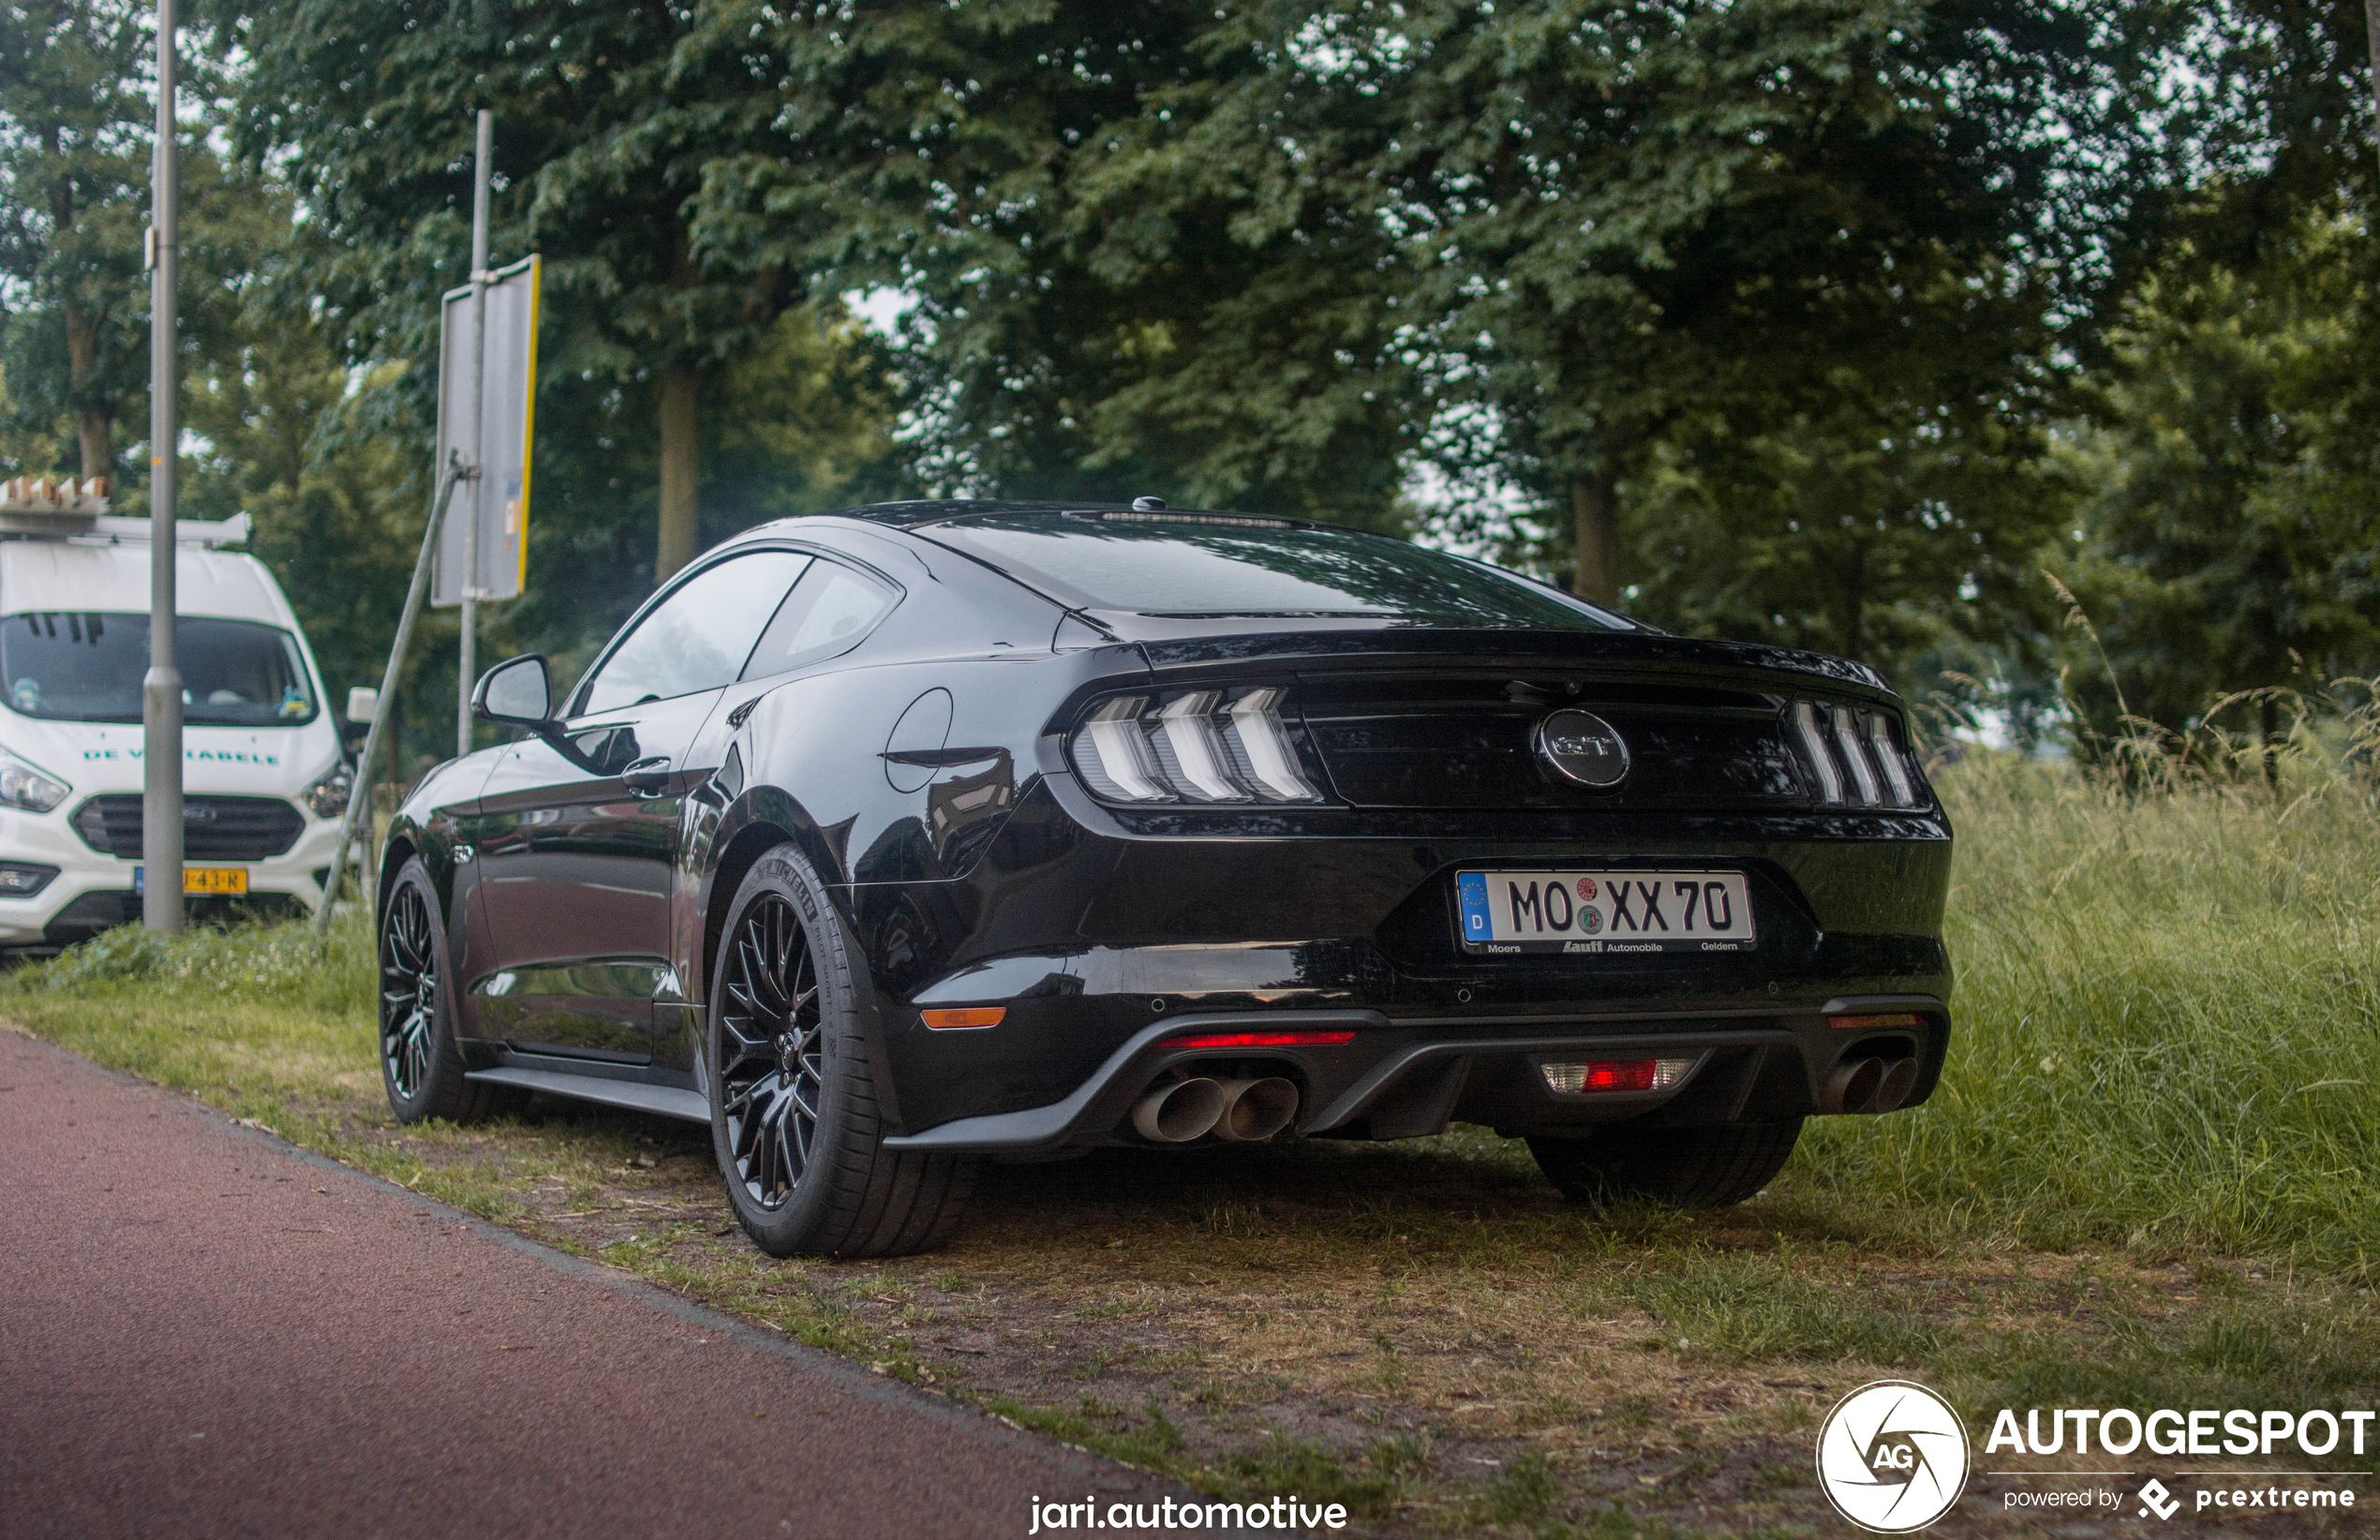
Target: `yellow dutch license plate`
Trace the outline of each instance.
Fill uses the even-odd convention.
[[[245,896],[248,890],[248,873],[242,867],[186,866],[184,872],[184,890],[186,895],[209,896]]]

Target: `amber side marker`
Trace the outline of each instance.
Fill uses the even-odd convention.
[[[1184,1034],[1165,1040],[1157,1045],[1160,1049],[1212,1049],[1337,1045],[1351,1042],[1357,1034],[1352,1030],[1276,1030]]]
[[[932,1029],[983,1029],[997,1026],[1004,1019],[1004,1007],[974,1007],[970,1008],[930,1009],[921,1012],[925,1026]]]
[[[1865,1029],[1887,1028],[1918,1028],[1926,1025],[1926,1018],[1915,1013],[1892,1013],[1894,1014],[1830,1015],[1827,1020],[1830,1027],[1838,1029]]]

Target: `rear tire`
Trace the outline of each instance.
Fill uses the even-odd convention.
[[[785,844],[755,862],[735,896],[712,981],[704,1051],[715,1153],[736,1220],[757,1245],[771,1255],[896,1256],[933,1250],[947,1241],[972,1192],[980,1162],[974,1158],[886,1150],[846,932],[814,870],[793,846]]]
[[[436,1117],[460,1123],[481,1121],[514,1107],[519,1100],[510,1088],[469,1081],[455,1040],[453,976],[450,971],[442,907],[421,857],[407,860],[382,905],[379,922],[379,1020],[384,1088],[396,1118],[407,1125]]]
[[[1681,1207],[1715,1208],[1734,1206],[1757,1194],[1782,1170],[1795,1147],[1803,1119],[1775,1123],[1642,1128],[1620,1124],[1582,1138],[1530,1137],[1525,1141],[1544,1175],[1571,1200],[1597,1205],[1634,1196]]]

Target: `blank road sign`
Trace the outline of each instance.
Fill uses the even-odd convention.
[[[479,446],[483,476],[457,485],[439,546],[433,603],[458,605],[464,597],[465,533],[467,520],[478,521],[478,570],[471,584],[481,600],[517,598],[524,586],[529,496],[539,303],[540,259],[533,255],[496,273],[486,290],[485,357]],[[452,451],[467,466],[475,461],[470,420],[472,321],[471,290],[468,286],[449,292],[443,300],[438,453],[437,464],[442,476]]]

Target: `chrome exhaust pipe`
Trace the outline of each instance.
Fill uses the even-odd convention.
[[[1863,1114],[1874,1111],[1876,1096],[1884,1077],[1885,1066],[1882,1060],[1871,1058],[1846,1060],[1837,1065],[1826,1081],[1820,1109],[1828,1114]]]
[[[1229,1142],[1259,1142],[1270,1139],[1290,1124],[1299,1105],[1300,1094],[1294,1083],[1284,1077],[1271,1076],[1253,1079],[1229,1079],[1219,1083],[1225,1099],[1224,1109],[1212,1130],[1219,1139]]]
[[[1914,1088],[1918,1078],[1918,1065],[1915,1058],[1905,1058],[1887,1063],[1874,1099],[1875,1110],[1881,1114],[1896,1110],[1904,1104]]]
[[[1194,1140],[1212,1131],[1227,1110],[1227,1099],[1224,1087],[1209,1077],[1194,1076],[1153,1087],[1135,1104],[1132,1115],[1133,1127],[1144,1137],[1155,1143],[1180,1143]]]

